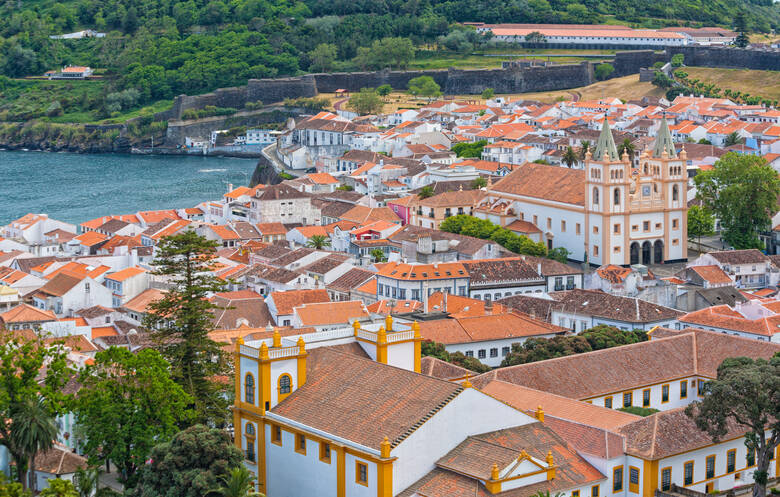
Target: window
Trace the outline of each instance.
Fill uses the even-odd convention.
[[[706,382],[702,380],[699,380],[698,383],[698,394],[699,396],[703,396],[705,391],[705,386]]]
[[[639,489],[639,478],[640,472],[637,467],[629,466],[629,491],[633,493],[638,493]]]
[[[693,482],[694,461],[690,461],[685,463],[684,464],[684,485],[691,485]]]
[[[594,205],[598,205],[599,203],[599,191],[597,187],[594,187],[593,190],[593,201]]]
[[[278,383],[279,395],[285,395],[291,393],[291,378],[289,374],[284,374],[279,377]]]
[[[251,373],[247,373],[245,376],[245,383],[244,387],[245,391],[245,402],[250,404],[254,404],[255,393],[254,384],[254,379]]]
[[[591,497],[598,497],[599,495],[599,486],[597,485],[595,486],[593,486],[591,490]]]
[[[561,222],[561,231],[564,232],[566,231],[566,222],[567,221],[563,220]]]
[[[747,451],[747,455],[746,460],[748,468],[749,467],[753,466],[756,464],[755,457],[755,449],[753,448],[748,448]]]
[[[255,431],[253,423],[248,423],[245,428],[246,442],[246,451],[245,455],[247,460],[251,462],[255,462]]]
[[[727,470],[726,468],[727,473],[731,473],[735,472],[736,468],[736,449],[732,449],[727,452]]]
[[[655,225],[655,229],[661,229],[661,225],[662,227],[661,223],[656,223]]]
[[[680,399],[683,399],[687,398],[687,380],[684,380],[680,382]]]
[[[631,230],[634,231],[638,231],[638,225],[632,225],[632,226]]]
[[[621,247],[620,246],[616,246],[613,248],[613,252],[616,253],[620,253],[621,249]]]
[[[608,408],[612,408],[613,399],[610,395],[610,397],[606,397],[604,400],[604,407]]]
[[[614,224],[613,227],[613,233],[618,234],[621,232],[620,225],[621,224]]]
[[[613,469],[613,492],[617,492],[622,491],[623,487],[623,466],[620,466]]]
[[[594,256],[598,256],[599,254],[599,248],[598,246],[594,246],[593,249],[593,254]]]
[[[548,217],[547,220],[547,227],[548,229],[552,229],[552,219]]]
[[[474,355],[473,351],[469,350],[470,351],[466,351],[465,355],[468,357],[473,357]]]
[[[677,219],[673,219],[672,222],[672,227],[673,229],[677,229],[679,224],[679,221]]]
[[[321,442],[319,448],[319,457],[320,461],[325,462],[329,464],[331,463],[331,449],[329,443]]]
[[[679,189],[677,185],[674,185],[672,191],[672,201],[676,202],[677,201],[679,200]]]
[[[662,385],[662,403],[667,403],[669,400],[669,386],[668,384],[666,385]]]
[[[271,432],[272,430],[271,439],[272,443],[274,443],[278,445],[282,445],[282,431],[280,426],[278,425],[272,425]]]
[[[510,347],[502,347],[502,356],[507,356],[510,351]]]
[[[706,458],[705,473],[705,479],[711,479],[715,477],[715,467],[716,455],[711,455]]]
[[[538,226],[538,217],[539,216],[535,215],[533,217],[533,224]]]
[[[571,497],[580,497],[580,492],[579,490],[575,490],[571,492]]]
[[[599,233],[599,229],[598,226],[594,226],[593,228],[593,232],[594,234],[598,234]]]
[[[623,394],[623,407],[630,407],[632,404],[632,392],[628,392]]]
[[[491,358],[498,357],[498,348],[491,348],[490,351],[490,356]]]
[[[671,491],[671,468],[662,468],[661,475],[661,491]]]
[[[580,235],[581,233],[581,227],[580,223],[576,223],[575,227],[576,233],[576,235]]]
[[[643,404],[642,402],[643,407],[649,407],[650,405],[650,397],[651,391],[650,389],[647,389],[643,390]]]
[[[484,359],[486,356],[486,350],[484,349],[479,349],[478,352],[478,358],[480,359]]]
[[[646,232],[650,230],[650,222],[648,221],[644,221],[643,224],[643,230]]]
[[[356,483],[366,486],[368,485],[368,468],[367,464],[359,461],[356,461]]]
[[[297,452],[304,455],[306,454],[306,440],[305,435],[301,434],[296,434],[296,452]]]
[[[618,206],[619,204],[620,206],[620,190],[617,188],[615,188],[613,192],[613,195],[614,205]]]
[[[90,291],[90,284],[87,282],[86,281],[84,288],[85,293],[89,293]]]

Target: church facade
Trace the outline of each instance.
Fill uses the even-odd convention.
[[[473,211],[475,216],[505,226],[518,219],[531,222],[541,230],[543,240],[549,249],[560,247],[568,249],[570,259],[597,265],[659,264],[687,259],[686,153],[684,149],[677,154],[665,119],[652,149],[641,152],[638,169],[633,167],[627,154],[619,155],[606,119],[594,151],[586,153],[584,170],[577,170],[532,163],[525,164],[494,184],[488,186],[488,194]]]

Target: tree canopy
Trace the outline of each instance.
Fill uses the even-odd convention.
[[[182,387],[171,379],[168,362],[155,349],[145,349],[135,354],[124,348],[112,347],[96,354],[95,363],[82,370],[79,378],[82,388],[75,402],[75,415],[84,435],[83,448],[94,464],[110,461],[120,469],[123,480],[130,485],[134,483],[137,470],[147,459],[152,448],[157,444],[168,439],[178,431],[178,426],[191,420],[194,414],[188,407],[192,401]]]
[[[766,486],[770,461],[780,441],[780,356],[776,355],[771,360],[755,359],[744,357],[728,358],[719,366],[716,379],[703,384],[703,400],[690,404],[685,411],[695,422],[699,429],[708,433],[715,443],[723,438],[735,425],[748,431],[745,438],[745,444],[749,452],[755,455],[755,463],[753,497],[764,497],[766,493]]]
[[[212,327],[213,311],[220,308],[207,299],[210,294],[222,291],[226,284],[211,274],[217,244],[198,235],[193,231],[187,231],[181,234],[163,238],[157,246],[157,255],[153,263],[155,275],[166,277],[170,287],[162,298],[151,303],[143,326],[153,331],[160,350],[171,366],[171,376],[191,398],[195,412],[195,422],[211,422],[220,426],[226,424],[228,399],[223,395],[223,389],[217,381],[217,376],[227,374],[229,366],[220,345],[209,338],[208,334]]]
[[[362,88],[359,92],[351,95],[347,105],[350,110],[352,110],[360,115],[375,114],[380,114],[384,106],[384,102],[378,92],[372,88]]]
[[[430,99],[441,95],[440,87],[431,76],[419,76],[409,80],[408,87],[409,91],[412,95],[417,96],[426,97]]]
[[[444,220],[440,225],[440,230],[484,239],[489,239],[515,253],[537,256],[547,256],[547,247],[542,242],[534,242],[524,235],[520,235],[496,225],[489,221],[463,214],[450,217]]]
[[[713,169],[701,172],[693,179],[697,189],[697,198],[702,200],[704,206],[717,216],[721,223],[723,239],[736,249],[753,248],[761,248],[762,244],[758,236],[759,232],[770,229],[772,217],[778,210],[777,198],[780,193],[780,180],[775,170],[761,157],[753,155],[743,155],[731,152],[722,156],[714,165]]]
[[[125,493],[129,497],[201,497],[220,487],[220,483],[230,476],[232,469],[243,464],[243,455],[235,445],[226,431],[199,425],[195,425],[177,434],[169,441],[155,446],[150,453],[150,462],[141,468],[137,485]]]

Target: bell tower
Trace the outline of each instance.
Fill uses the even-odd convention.
[[[586,180],[585,204],[586,222],[586,245],[588,252],[588,261],[596,265],[611,264],[625,264],[623,244],[628,223],[629,203],[628,195],[631,175],[631,169],[627,154],[619,155],[606,117],[603,122],[600,135],[592,154],[588,151],[585,158]]]

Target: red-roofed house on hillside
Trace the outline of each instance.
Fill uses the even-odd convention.
[[[103,284],[113,293],[112,302],[112,307],[117,308],[122,306],[141,293],[149,288],[149,276],[148,271],[140,267],[134,266],[106,275]]]

